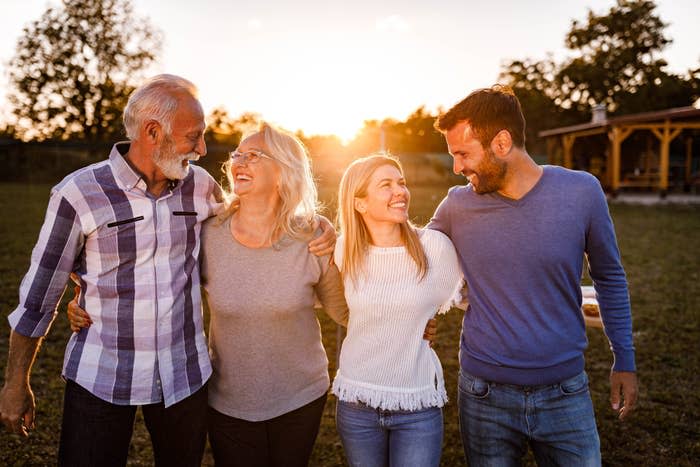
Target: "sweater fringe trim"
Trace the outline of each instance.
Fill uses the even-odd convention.
[[[463,299],[461,292],[464,282],[461,278],[457,283],[452,292],[449,300],[439,307],[437,314],[444,314],[448,312],[452,307],[460,303]]]
[[[404,393],[391,392],[390,390],[382,390],[372,389],[351,383],[340,376],[337,376],[333,383],[331,392],[340,400],[347,402],[363,403],[371,407],[386,410],[399,410],[414,411],[434,407],[443,407],[448,400],[447,394],[444,389],[440,390],[430,387],[426,389],[414,392]]]

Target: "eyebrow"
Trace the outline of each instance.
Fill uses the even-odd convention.
[[[387,181],[391,182],[395,180],[398,181],[404,181],[405,183],[405,177],[401,177],[397,179],[391,178],[385,178],[381,179],[376,183],[379,184],[380,184],[386,181]]]
[[[247,149],[244,151],[242,151],[238,148],[236,148],[236,151],[240,153],[246,153],[254,151],[257,152],[265,153],[266,152],[261,149],[255,148],[251,148]]]

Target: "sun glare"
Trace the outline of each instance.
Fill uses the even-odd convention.
[[[337,113],[325,120],[314,115],[300,115],[298,119],[299,123],[297,124],[302,131],[307,135],[333,135],[338,137],[343,145],[346,145],[353,140],[362,127],[364,121],[361,117]]]
[[[263,21],[254,24],[270,34],[257,39],[269,41],[277,37],[280,41],[266,43],[270,53],[249,55],[230,70],[215,75],[209,102],[216,104],[223,103],[234,116],[243,111],[251,111],[276,124],[293,131],[301,130],[305,135],[336,135],[345,145],[353,140],[367,120],[381,120],[385,118],[403,119],[430,98],[434,93],[432,73],[429,67],[415,65],[414,54],[421,46],[412,42],[410,23],[401,16],[384,18],[376,25],[370,22],[363,34],[349,36],[341,31],[326,31],[321,45],[318,34],[303,30],[297,31],[291,40],[288,36],[275,36],[276,30]],[[244,50],[247,42],[235,45]],[[235,71],[237,67],[251,72]],[[271,53],[275,60],[268,59]]]

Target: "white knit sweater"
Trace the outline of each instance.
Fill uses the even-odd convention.
[[[456,252],[449,238],[440,232],[426,229],[418,232],[428,260],[428,272],[422,280],[418,280],[416,265],[404,247],[370,247],[364,270],[356,286],[348,277],[344,278],[345,294],[349,309],[348,333],[342,345],[339,368],[331,390],[341,401],[362,402],[372,407],[387,410],[417,410],[429,407],[442,407],[447,400],[441,366],[437,356],[423,337],[426,322],[438,312],[444,313],[459,300],[463,280]],[[343,235],[337,241],[334,258],[337,265],[342,265]]]

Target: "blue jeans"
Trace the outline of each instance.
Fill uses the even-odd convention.
[[[471,467],[490,466],[520,466],[529,445],[539,466],[597,466],[601,465],[600,444],[594,417],[594,412],[588,388],[588,378],[584,372],[555,384],[529,387],[492,383],[461,371],[459,379],[458,398],[461,435],[466,458]]]
[[[435,407],[414,411],[395,411],[375,409],[361,403],[338,401],[336,411],[336,426],[343,445],[349,466],[375,467],[384,466],[411,466],[418,467],[439,465],[441,453],[443,433],[443,425],[442,408]]]

